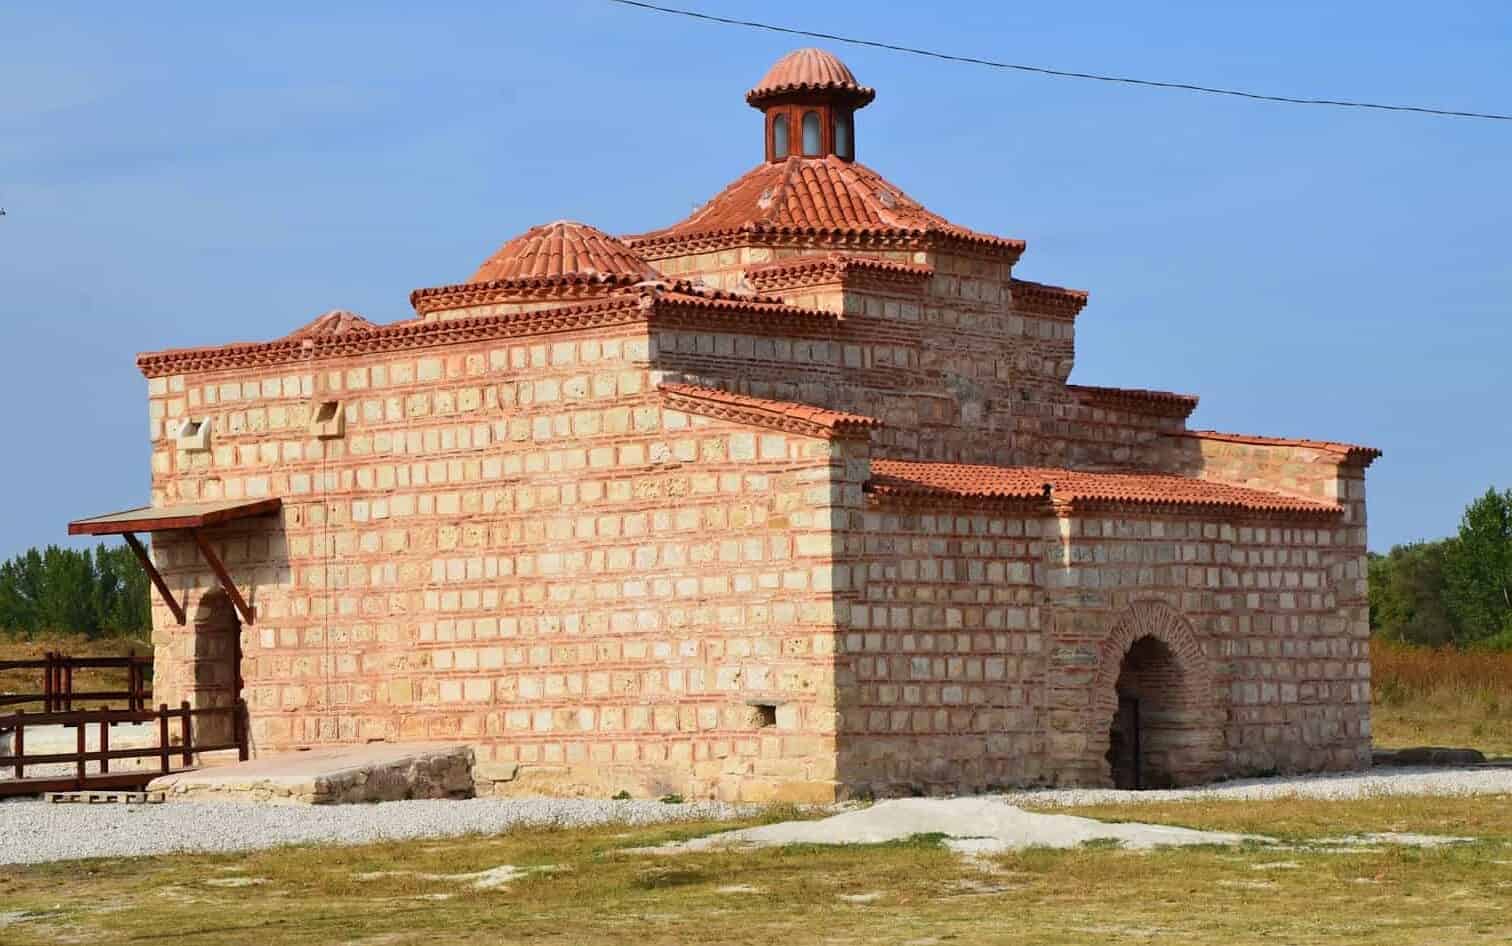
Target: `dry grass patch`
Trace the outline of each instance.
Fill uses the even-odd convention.
[[[644,829],[528,830],[496,836],[337,848],[293,848],[236,856],[187,855],[0,869],[0,904],[23,919],[0,926],[0,940],[11,946],[61,942],[215,944],[244,942],[418,944],[474,943],[623,944],[938,944],[1193,943],[1406,944],[1474,941],[1507,934],[1512,886],[1505,863],[1512,849],[1499,840],[1443,850],[1387,849],[1344,854],[1272,850],[1257,846],[1131,852],[1102,846],[1068,851],[1032,850],[979,862],[957,858],[928,836],[885,846],[808,846],[667,856],[629,850],[753,822]],[[1174,819],[1201,827],[1276,828],[1277,818],[1298,833],[1338,834],[1367,829],[1437,830],[1451,820],[1459,832],[1508,836],[1508,820],[1492,811],[1508,799],[1423,799],[1424,805],[1350,813],[1357,803],[1325,802],[1284,813],[1290,803],[1239,803],[1226,810],[1186,808]],[[472,877],[508,865],[515,879],[491,889],[477,886]],[[1162,805],[1121,810],[1152,819]],[[229,878],[256,880],[236,887],[213,882]],[[1246,817],[1241,804],[1267,810]]]
[[[56,652],[75,657],[114,657],[132,654],[147,655],[152,653],[152,645],[145,641],[126,638],[89,639],[80,635],[51,635],[29,640],[0,638],[0,660],[28,660],[41,659],[49,652]],[[127,687],[127,672],[123,669],[80,669],[73,674],[74,689],[80,691],[121,691]],[[0,693],[41,693],[44,673],[39,670],[0,670]],[[4,712],[13,712],[18,709],[28,712],[42,709],[40,701],[6,707]],[[99,705],[90,701],[75,701],[74,709],[89,709]]]
[[[1512,842],[1512,795],[1486,795],[1459,797],[1383,795],[1345,801],[1302,798],[1285,798],[1265,800],[1201,799],[1167,802],[1036,808],[1048,813],[1077,815],[1107,821],[1149,822],[1199,829],[1262,835],[1285,839],[1307,839],[1390,832],[1450,835]]]
[[[1512,653],[1420,648],[1377,640],[1371,642],[1374,743],[1384,748],[1430,745],[1474,747],[1490,755],[1512,755]]]

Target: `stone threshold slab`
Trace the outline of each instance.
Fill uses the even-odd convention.
[[[154,779],[146,789],[151,792],[163,792],[168,801],[208,800],[284,804],[329,804],[374,802],[413,799],[462,798],[474,796],[472,747],[461,743],[375,743],[362,745],[336,746],[264,756],[250,761],[176,773]]]

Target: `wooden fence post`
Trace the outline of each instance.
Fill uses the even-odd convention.
[[[101,753],[100,768],[100,774],[108,774],[109,770],[109,732],[110,724],[103,718],[100,722],[99,749]]]
[[[81,721],[76,724],[76,740],[77,754],[76,767],[77,789],[83,790],[86,776],[86,764],[85,755],[87,751],[87,726],[85,722]]]
[[[160,761],[162,774],[167,774],[171,771],[169,729],[168,716],[169,712],[167,703],[160,703],[158,713],[160,748]]]
[[[191,767],[193,763],[193,745],[191,708],[188,701],[184,699],[181,703],[180,711],[182,715],[182,733],[183,745],[182,760],[185,767]]]
[[[18,781],[24,778],[24,765],[23,758],[25,754],[24,735],[25,727],[23,719],[24,711],[18,710],[13,744],[16,758],[15,767],[15,777]]]

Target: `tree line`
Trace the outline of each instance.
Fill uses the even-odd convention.
[[[1499,493],[1493,488],[1466,507],[1457,535],[1438,541],[1427,541],[1395,546],[1385,555],[1371,554],[1369,561],[1370,620],[1373,634],[1392,640],[1430,646],[1452,646],[1512,650],[1512,489]]]
[[[0,633],[27,637],[48,633],[82,634],[90,638],[113,636],[146,637],[151,627],[149,580],[129,547],[100,545],[92,550],[76,550],[52,546],[39,550],[34,548],[0,564]]]

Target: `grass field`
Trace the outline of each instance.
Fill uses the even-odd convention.
[[[714,824],[639,830],[521,831],[497,837],[339,848],[291,848],[245,855],[183,856],[0,869],[0,940],[11,946],[73,942],[110,943],[447,944],[451,943],[668,944],[942,944],[1193,943],[1393,944],[1506,942],[1512,922],[1512,797],[1465,798],[1193,803],[1099,812],[1203,827],[1260,830],[1296,841],[1383,830],[1452,831],[1480,840],[1448,849],[1368,848],[1335,854],[1315,847],[1194,848],[1141,853],[1097,846],[1067,851],[1032,850],[980,862],[963,861],[927,837],[883,846],[809,847],[663,856],[626,849],[728,827]],[[477,889],[475,874],[504,866],[527,869],[521,878],[494,889]]]
[[[1372,718],[1375,745],[1385,748],[1430,745],[1473,747],[1493,755],[1512,755],[1512,653],[1466,652],[1409,647],[1376,640],[1372,645],[1373,703]]]
[[[40,659],[49,651],[76,657],[123,656],[130,654],[147,655],[151,653],[151,645],[145,641],[122,638],[91,640],[81,636],[54,635],[30,641],[0,638],[0,660],[21,660]],[[74,674],[74,689],[84,691],[123,691],[128,683],[125,670],[111,670],[83,669]],[[42,672],[38,670],[0,671],[0,694],[41,692]],[[18,708],[26,712],[41,711],[41,702],[6,707],[5,712],[13,712]],[[75,709],[94,708],[88,701],[75,701]]]
[[[734,823],[648,829],[528,830],[498,836],[339,848],[298,847],[240,855],[188,855],[0,868],[0,943],[10,946],[63,943],[288,944],[342,943],[357,946],[466,943],[653,944],[949,944],[1192,943],[1398,944],[1512,942],[1512,797],[1379,798],[1345,802],[1316,800],[1184,802],[1053,810],[1110,820],[1135,820],[1268,835],[1288,845],[1176,849],[1143,853],[1098,846],[1068,851],[1032,850],[976,862],[961,860],[928,837],[879,847],[811,847],[661,856],[627,849],[738,826]],[[1383,746],[1449,744],[1512,754],[1512,658],[1375,646],[1376,741]],[[1325,839],[1382,831],[1468,835],[1474,842],[1435,850],[1376,845],[1344,850]],[[0,643],[0,659],[49,651],[123,654],[131,643],[54,640],[24,645]],[[487,890],[475,886],[505,864],[521,870],[519,878]],[[31,687],[33,682],[0,679],[0,689]]]

